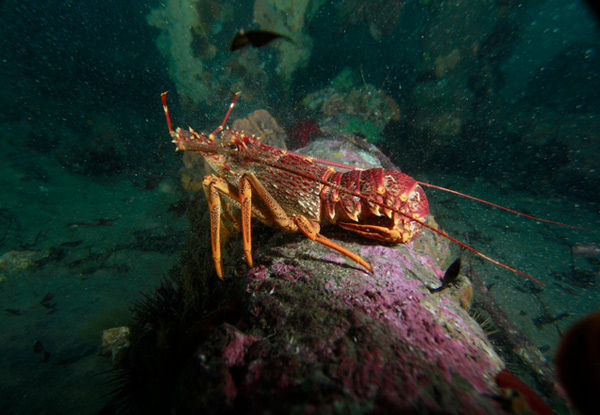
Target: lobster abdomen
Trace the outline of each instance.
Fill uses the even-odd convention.
[[[352,230],[370,238],[391,242],[400,243],[408,242],[414,239],[422,229],[422,225],[412,219],[424,220],[429,212],[428,202],[422,187],[411,177],[398,171],[380,168],[374,168],[365,170],[354,170],[342,173],[333,171],[326,180],[365,197],[360,197],[342,192],[325,185],[321,191],[322,213],[329,221],[347,229]],[[379,204],[387,205],[390,209],[380,206]]]

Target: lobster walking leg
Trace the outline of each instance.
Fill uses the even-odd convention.
[[[250,267],[252,267],[253,263],[251,251],[251,227],[252,205],[252,191],[250,182],[247,177],[243,174],[238,186],[238,190],[241,213],[241,224],[243,243],[243,247],[246,259]]]
[[[221,224],[221,199],[215,182],[221,180],[213,176],[207,176],[203,182],[203,187],[208,201],[210,218],[211,240],[211,244],[214,264],[217,275],[222,279],[221,250],[221,240],[220,238],[221,232],[220,228]]]
[[[299,214],[288,215],[285,211],[259,180],[254,173],[247,173],[242,176],[242,183],[247,179],[259,197],[265,204],[269,210],[268,216],[272,218],[275,225],[284,230],[290,232],[300,231],[311,240],[316,241],[337,251],[348,257],[357,263],[372,272],[371,266],[363,259],[358,255],[342,247],[319,233],[320,225],[310,221],[307,217]],[[247,213],[242,212],[242,228],[243,228],[245,251],[247,242],[249,251],[251,242],[249,221],[251,216],[249,210],[252,203],[247,203]],[[248,193],[247,197],[251,198],[251,189],[248,189]],[[244,224],[244,218],[248,218],[248,223]],[[240,183],[240,189],[243,187]],[[242,200],[242,196],[240,196],[240,201]]]
[[[314,241],[318,242],[335,250],[348,257],[368,270],[372,273],[372,268],[369,263],[368,263],[358,255],[337,244],[319,233],[318,225],[313,224],[305,217],[301,215],[293,215],[293,218],[299,230],[308,238]]]
[[[237,193],[226,181],[213,175],[207,176],[203,182],[203,187],[208,200],[210,216],[211,244],[215,269],[219,278],[223,278],[221,259],[221,224],[222,202],[224,198],[241,211],[241,224],[243,239],[243,246],[248,265],[253,266],[251,250],[251,221],[252,215],[268,225],[273,225],[289,232],[295,232],[299,230],[310,239],[336,250],[372,272],[371,266],[358,255],[337,244],[319,233],[320,226],[314,223],[304,216],[298,214],[288,215],[253,173],[247,173],[242,175],[238,185]],[[252,202],[253,191],[260,198],[266,208],[265,212],[258,210]]]
[[[225,201],[241,211],[241,228],[243,237],[243,243],[245,254],[248,263],[252,268],[253,264],[251,253],[250,217],[253,216],[269,226],[272,222],[265,213],[256,208],[251,202],[251,194],[250,181],[246,178],[242,178],[239,183],[238,194],[233,191],[227,181],[216,176],[211,175],[206,177],[203,182],[203,188],[208,201],[210,217],[211,239],[211,245],[215,267],[218,276],[223,279],[221,259],[221,225],[222,203]],[[236,223],[236,228],[240,225],[234,217],[232,217]]]

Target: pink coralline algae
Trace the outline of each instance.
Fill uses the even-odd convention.
[[[246,272],[240,245],[232,244],[228,263],[239,275],[221,283],[230,287],[224,295],[233,295],[243,306],[238,317],[210,331],[197,345],[197,357],[186,363],[180,395],[186,404],[178,408],[183,414],[209,410],[213,413],[315,413],[322,414],[371,413],[411,414],[415,413],[474,414],[502,414],[502,409],[492,397],[497,392],[494,377],[504,366],[480,327],[461,306],[461,298],[456,295],[471,286],[460,277],[456,287],[433,294],[426,287],[439,284],[449,252],[447,242],[433,232],[424,231],[411,243],[393,246],[366,240],[343,231],[323,232],[338,243],[365,259],[374,269],[370,274],[347,257],[299,234],[290,236],[258,227],[253,233],[255,267]],[[302,151],[321,149],[317,157],[332,159],[326,150],[336,149],[335,154],[343,154],[345,164],[378,162],[366,153],[352,158],[342,150],[346,144],[320,140],[311,144]]]
[[[230,326],[225,326],[226,333],[230,338],[226,345],[222,349],[222,357],[226,365],[230,367],[243,364],[244,356],[244,348],[255,341],[256,337],[245,335],[241,332]]]
[[[295,237],[286,244],[260,250],[255,261],[261,264],[250,270],[244,284],[248,297],[247,312],[237,327],[225,326],[220,332],[221,341],[208,341],[200,348],[218,364],[221,381],[212,382],[216,390],[202,392],[225,397],[218,412],[243,410],[252,413],[267,411],[274,413],[347,413],[353,411],[369,413],[399,413],[498,414],[503,412],[490,396],[494,394],[493,378],[503,365],[479,327],[446,292],[433,295],[423,285],[436,282],[441,271],[435,260],[427,256],[423,247],[440,243],[436,236],[424,233],[410,246],[395,246],[344,244],[371,263],[376,272],[368,274],[344,257],[336,256],[327,248],[305,239]],[[211,353],[212,344],[221,345]]]
[[[233,327],[228,325],[223,325],[222,329],[227,340],[226,344],[221,348],[221,357],[224,364],[225,368],[230,369],[234,367],[244,366],[245,348],[257,340],[254,336],[244,334]],[[230,370],[225,372],[224,371],[225,379],[224,392],[228,403],[231,403],[237,394],[237,389]]]

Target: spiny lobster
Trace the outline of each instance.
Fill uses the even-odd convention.
[[[336,250],[372,272],[371,266],[361,257],[319,233],[322,222],[328,222],[370,238],[393,243],[404,243],[412,241],[424,226],[489,261],[545,285],[533,277],[489,257],[426,223],[429,207],[422,185],[455,193],[536,220],[582,229],[575,226],[538,218],[451,190],[418,181],[399,171],[381,168],[361,170],[350,166],[301,154],[262,144],[258,138],[224,127],[240,93],[235,94],[223,121],[217,129],[208,135],[179,128],[173,130],[164,92],[161,98],[170,134],[177,150],[195,151],[201,154],[215,173],[204,177],[203,185],[208,201],[210,216],[212,254],[217,275],[222,279],[221,250],[221,225],[222,201],[239,209],[244,253],[249,266],[253,266],[251,250],[251,216],[270,226],[278,227],[288,232],[302,232],[306,237]],[[333,166],[350,170],[345,172],[334,171]],[[221,132],[219,141],[214,137]]]

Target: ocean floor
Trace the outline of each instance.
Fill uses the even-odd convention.
[[[144,174],[104,178],[92,178],[68,172],[52,158],[28,149],[18,149],[1,142],[0,179],[0,297],[3,310],[0,314],[0,411],[5,414],[94,414],[103,406],[105,394],[110,391],[105,372],[111,368],[110,359],[99,355],[102,330],[128,324],[132,304],[145,292],[150,292],[177,262],[186,238],[188,222],[169,207],[186,196],[179,186],[176,167],[154,186],[147,186]],[[433,215],[447,233],[498,260],[529,274],[545,283],[544,287],[469,254],[463,256],[485,280],[490,290],[516,325],[552,360],[561,334],[575,320],[598,308],[600,295],[599,259],[572,256],[571,249],[574,245],[600,242],[600,214],[565,198],[546,199],[481,179],[432,174],[416,178],[474,195],[533,215],[590,228],[586,231],[544,224],[436,190],[426,189]],[[173,155],[174,166],[178,166],[177,155]],[[456,245],[453,252],[458,255],[461,249]]]
[[[561,334],[571,323],[600,307],[600,256],[589,258],[573,254],[572,248],[584,244],[597,245],[600,240],[600,212],[591,210],[594,206],[583,206],[565,197],[544,198],[525,191],[513,189],[498,182],[492,183],[482,178],[470,178],[446,175],[431,175],[420,179],[487,200],[533,216],[587,228],[587,230],[575,229],[536,221],[470,200],[440,191],[431,189],[427,192],[433,214],[447,233],[470,245],[488,256],[527,274],[547,285],[542,286],[520,275],[511,272],[471,254],[465,254],[478,274],[482,275],[492,294],[518,328],[524,332],[550,361],[555,355]]]
[[[182,197],[175,186],[176,174],[162,181],[153,190],[144,190],[146,179],[142,175],[97,179],[69,173],[53,159],[31,150],[10,147],[3,141],[1,145],[0,182],[0,299],[2,311],[0,315],[0,412],[7,414],[94,414],[101,408],[108,390],[104,373],[111,368],[110,359],[99,355],[102,329],[128,324],[131,307],[142,292],[151,292],[177,260],[185,240],[187,220],[169,211],[169,205]]]

